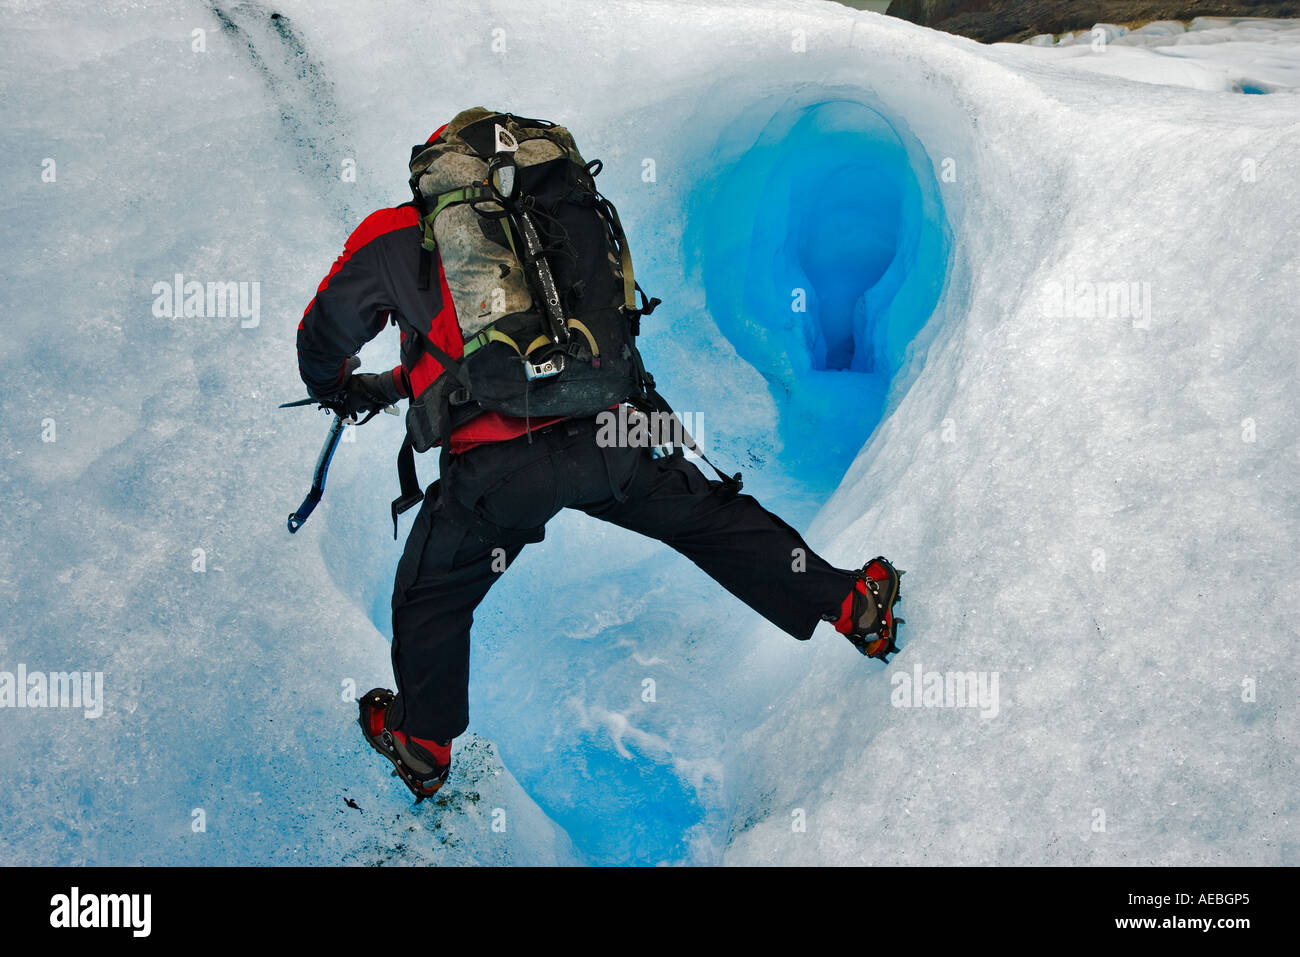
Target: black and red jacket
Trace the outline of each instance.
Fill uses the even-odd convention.
[[[394,370],[394,379],[405,396],[419,395],[443,370],[431,353],[413,347],[415,335],[424,335],[453,358],[462,357],[464,344],[439,256],[434,252],[437,282],[421,290],[419,278],[422,232],[416,205],[409,203],[370,214],[346,241],[344,251],[322,282],[298,326],[297,347],[300,375],[314,397],[330,397],[342,389],[347,360],[384,329],[391,317],[401,329],[403,364]],[[458,453],[479,444],[512,438],[560,420],[555,418],[525,420],[488,411],[452,430],[449,452]]]

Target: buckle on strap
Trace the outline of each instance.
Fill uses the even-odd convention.
[[[391,503],[391,511],[394,528],[394,541],[398,536],[398,517],[406,511],[422,502],[424,498],[423,492],[417,492],[411,495],[400,496]]]
[[[398,536],[398,517],[404,512],[423,501],[425,496],[419,485],[417,473],[415,468],[413,444],[408,434],[399,451],[397,465],[400,487],[400,495],[390,504],[394,530],[394,541]]]
[[[537,364],[524,357],[524,368],[525,376],[528,381],[552,377],[559,374],[565,367],[565,357],[563,353],[557,353],[550,358]]]

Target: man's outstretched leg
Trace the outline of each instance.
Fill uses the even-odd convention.
[[[652,458],[641,448],[601,448],[577,442],[566,449],[577,471],[590,471],[592,457],[606,457],[609,473],[617,479],[619,495],[604,494],[574,505],[588,514],[660,540],[682,553],[735,596],[798,640],[809,639],[819,621],[829,621],[864,654],[885,659],[895,649],[892,606],[898,599],[898,574],[884,558],[873,559],[858,571],[838,569],[821,558],[793,528],[749,495],[732,493],[719,482],[709,480],[685,457]]]

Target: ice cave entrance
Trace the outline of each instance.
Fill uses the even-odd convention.
[[[832,489],[881,418],[896,376],[910,364],[909,347],[934,312],[951,266],[952,241],[940,189],[957,184],[955,160],[929,156],[903,120],[859,99],[824,98],[812,103],[786,104],[779,110],[731,125],[719,140],[714,167],[689,204],[686,245],[700,274],[709,311],[738,352],[765,377],[782,413],[783,467],[801,480]]]

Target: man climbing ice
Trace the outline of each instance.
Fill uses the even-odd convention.
[[[682,453],[682,443],[698,452],[690,437],[667,446],[661,433],[641,442],[611,440],[604,416],[627,405],[650,421],[666,422],[671,414],[635,348],[641,318],[659,305],[635,284],[630,251],[615,209],[594,187],[601,161],[584,161],[567,129],[547,122],[479,108],[464,111],[411,151],[412,202],[373,213],[356,229],[305,312],[296,337],[300,372],[314,400],[346,418],[366,417],[407,398],[407,436],[397,460],[403,495],[393,504],[394,530],[400,511],[421,504],[397,568],[392,601],[394,692],[375,688],[360,699],[360,724],[369,744],[386,757],[419,801],[437,792],[450,773],[452,741],[467,729],[470,634],[474,610],[527,543],[541,541],[547,521],[566,507],[658,539],[686,556],[738,599],[799,640],[809,639],[819,621],[829,621],[865,655],[887,661],[895,646],[900,573],[881,556],[856,571],[835,568],[814,553],[795,530],[740,490],[739,475],[710,480]],[[401,364],[388,372],[360,374],[356,352],[391,321],[401,330]],[[440,478],[422,493],[415,475],[413,452],[440,447]]]

